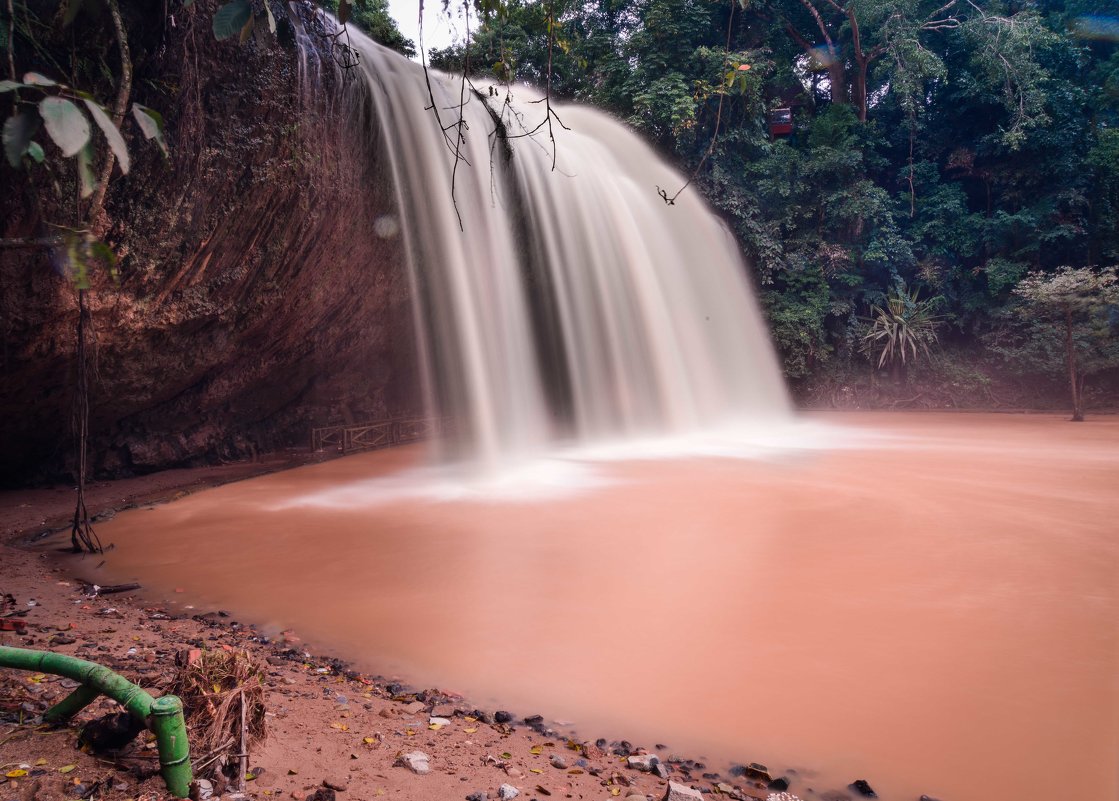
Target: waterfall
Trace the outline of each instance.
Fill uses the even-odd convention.
[[[542,96],[526,86],[463,85],[460,77],[431,71],[428,81],[421,66],[351,30],[351,44],[361,57],[348,80],[363,82],[346,94],[355,119],[369,120],[391,172],[411,276],[429,403],[454,421],[453,455],[492,464],[544,453],[560,445],[689,433],[742,423],[764,427],[790,418],[790,404],[775,355],[749,283],[747,267],[729,230],[690,188],[669,206],[657,195],[657,185],[674,192],[685,180],[632,131],[608,115],[578,104],[556,105],[549,136]],[[464,124],[458,159],[454,153],[460,101]],[[396,220],[378,220],[377,227],[396,232]]]

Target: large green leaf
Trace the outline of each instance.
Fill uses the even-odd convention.
[[[57,82],[39,73],[33,72],[27,72],[24,77],[24,83],[30,86],[50,87],[57,86]]]
[[[127,174],[130,168],[130,158],[127,146],[119,130],[101,106],[87,99],[82,99],[92,117],[104,134],[110,146],[120,165],[122,173]]]
[[[164,155],[168,155],[168,148],[163,135],[164,125],[162,115],[158,112],[137,103],[133,103],[132,114],[146,139],[150,141],[154,139]]]
[[[89,142],[79,150],[77,162],[79,175],[81,186],[80,194],[82,198],[87,198],[92,195],[96,186],[96,180],[93,173],[92,163],[93,161],[93,150],[91,144]]]
[[[68,100],[57,97],[48,97],[39,102],[40,114],[50,137],[68,158],[76,155],[90,140],[90,130],[88,122],[77,106]]]
[[[245,26],[251,17],[252,12],[249,0],[233,0],[219,8],[215,13],[212,22],[214,36],[219,41],[227,39],[239,34]]]
[[[240,32],[239,41],[240,44],[244,44],[251,36],[255,26],[255,17],[251,15]]]
[[[9,118],[3,126],[2,140],[5,154],[9,162],[13,167],[18,168],[21,164],[22,156],[27,152],[31,142],[31,138],[39,126],[38,116],[32,113],[20,112]]]

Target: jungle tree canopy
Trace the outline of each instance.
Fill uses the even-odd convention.
[[[943,297],[944,329],[933,369],[957,381],[965,392],[979,389],[996,362],[984,344],[1003,324],[999,311],[1020,301],[1011,291],[1030,271],[1119,263],[1119,23],[1100,2],[943,2],[939,0],[756,0],[740,3],[705,0],[515,0],[486,17],[469,45],[433,54],[437,66],[541,83],[549,68],[549,19],[554,18],[550,81],[554,93],[610,108],[692,169],[699,163],[698,187],[727,219],[752,258],[787,374],[806,391],[848,383],[868,371],[858,347],[871,305],[884,303],[890,288],[906,284]],[[773,136],[766,120],[776,108],[792,113],[792,134]],[[703,162],[715,132],[720,99],[723,105],[715,148]]]

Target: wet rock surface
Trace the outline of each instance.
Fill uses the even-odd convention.
[[[858,794],[864,797],[873,798],[878,798],[877,794],[868,782],[863,779],[857,779],[849,785],[849,788],[853,790]]]
[[[102,475],[124,475],[182,465],[233,459],[308,443],[310,426],[414,413],[420,410],[412,348],[410,299],[400,237],[379,238],[367,222],[391,210],[391,183],[378,176],[353,175],[358,142],[348,140],[350,128],[325,102],[339,90],[331,69],[322,70],[322,85],[301,94],[297,52],[264,39],[231,55],[228,43],[216,42],[209,27],[218,0],[199,0],[172,25],[151,25],[147,2],[125,0],[120,4],[135,47],[134,100],[163,113],[172,145],[169,159],[135,142],[132,171],[109,185],[105,241],[119,255],[119,284],[101,270],[92,271],[88,300],[97,337],[98,378],[91,395],[91,472]],[[0,252],[0,318],[3,322],[4,381],[0,383],[0,485],[69,474],[69,414],[73,400],[75,291],[41,250]],[[43,191],[0,196],[0,237],[36,237],[51,233],[46,221],[69,220],[45,186]],[[0,185],[22,185],[6,161],[0,164]]]

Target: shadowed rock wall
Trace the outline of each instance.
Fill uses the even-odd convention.
[[[172,154],[167,161],[128,124],[124,126],[134,158],[129,176],[116,175],[109,191],[107,241],[120,256],[120,282],[97,272],[89,299],[97,335],[97,378],[91,391],[91,459],[95,474],[121,474],[241,456],[308,441],[310,426],[344,419],[382,417],[420,412],[407,275],[399,236],[378,237],[373,220],[393,212],[392,188],[360,154],[368,128],[354,126],[338,103],[340,78],[331,67],[317,77],[316,62],[264,32],[247,45],[215,41],[209,28],[215,2],[199,1],[170,18],[137,2],[124,8],[137,75],[132,99],[164,112]],[[45,251],[0,250],[0,483],[13,484],[60,476],[71,469],[76,293]],[[54,152],[50,171],[40,168],[30,181],[5,164],[0,169],[0,184],[15,189],[0,199],[0,235],[8,238],[51,235],[50,223],[75,220],[72,166]],[[95,32],[104,20],[78,20]],[[101,97],[113,97],[112,84],[98,90]]]

